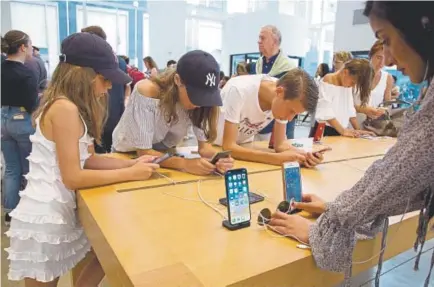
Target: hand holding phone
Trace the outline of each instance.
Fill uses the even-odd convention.
[[[213,157],[210,162],[211,162],[211,164],[215,165],[218,161],[219,159],[226,158],[230,157],[231,153],[231,151],[220,151],[222,152],[217,152]]]
[[[152,163],[159,164],[164,161],[168,159],[173,156],[175,155],[172,153],[168,153],[164,154],[164,155],[153,160]]]

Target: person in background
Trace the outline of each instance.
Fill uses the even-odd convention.
[[[363,122],[367,119],[367,117],[375,119],[379,117],[385,113],[385,109],[379,108],[379,105],[385,101],[390,101],[392,98],[391,93],[393,86],[393,79],[390,74],[382,70],[384,66],[384,59],[383,44],[381,41],[377,40],[371,48],[369,54],[369,59],[374,71],[374,76],[372,81],[370,94],[368,102],[364,105],[361,104],[361,99],[358,93],[354,93],[354,100],[359,126],[362,126]]]
[[[346,272],[344,286],[353,286],[350,281],[353,264],[353,252],[358,238],[365,236],[373,236],[382,229],[381,252],[370,259],[378,257],[379,262],[375,280],[376,287],[380,285],[383,257],[389,240],[399,240],[393,231],[388,233],[389,217],[419,210],[418,228],[408,232],[405,238],[416,237],[414,248],[418,250],[414,270],[419,270],[419,263],[426,262],[428,266],[420,270],[426,270],[428,274],[424,283],[420,285],[415,282],[412,286],[432,286],[433,281],[431,277],[434,263],[434,249],[428,260],[420,260],[421,254],[428,251],[423,248],[429,232],[433,227],[431,223],[434,216],[434,161],[432,157],[434,150],[434,1],[367,1],[364,13],[368,18],[375,36],[384,43],[384,59],[387,66],[396,65],[398,70],[409,77],[412,83],[418,84],[427,81],[429,86],[418,111],[408,111],[401,133],[395,144],[382,159],[375,161],[353,187],[343,192],[332,202],[325,202],[316,196],[305,194],[302,203],[296,203],[294,207],[320,216],[315,223],[298,215],[287,215],[280,212],[273,214],[270,224],[273,229],[289,238],[293,236],[311,247],[313,257],[318,267],[332,272]]]
[[[144,64],[146,68],[147,69],[145,73],[148,77],[149,78],[155,78],[158,74],[159,73],[157,64],[156,63],[153,59],[152,57],[148,56],[143,59]]]
[[[307,153],[294,147],[287,143],[286,130],[287,122],[291,120],[297,115],[307,110],[311,112],[315,110],[318,98],[318,89],[313,79],[302,68],[296,68],[291,70],[279,79],[264,74],[235,77],[228,82],[221,92],[223,103],[219,116],[217,137],[214,143],[223,147],[223,149],[232,151],[232,156],[236,159],[278,165],[288,161],[297,161],[308,168],[320,163],[323,158],[321,154]],[[241,146],[245,142],[255,135],[275,118],[274,145],[275,152],[269,152]]]
[[[256,70],[256,63],[254,62],[248,62],[246,65],[246,69],[250,75],[255,74]]]
[[[37,46],[33,46],[33,53],[32,58],[26,61],[25,64],[35,75],[38,84],[37,89],[39,95],[42,95],[42,93],[46,87],[47,83],[47,71],[43,60],[41,59],[40,54],[40,50]]]
[[[281,49],[280,46],[282,42],[282,36],[280,30],[276,27],[272,25],[268,25],[261,28],[258,41],[259,50],[262,56],[258,60],[256,63],[256,74],[267,74],[273,77],[279,78],[291,69],[296,68],[296,66]],[[259,140],[267,140],[270,138],[274,125],[274,120],[262,130],[258,133],[257,138]],[[288,122],[286,134],[288,139],[293,139],[294,137],[295,124],[296,118],[292,119],[294,120]]]
[[[248,64],[245,62],[241,62],[237,64],[236,71],[236,76],[248,75],[249,73],[246,66]]]
[[[2,63],[1,72],[1,115],[2,119],[1,124],[1,148],[4,158],[6,166],[2,191],[3,201],[3,206],[6,213],[5,218],[6,225],[10,223],[11,218],[9,214],[17,205],[20,199],[19,192],[21,185],[25,181],[23,176],[27,174],[29,170],[29,163],[27,159],[32,149],[32,145],[29,138],[34,132],[31,119],[32,112],[36,109],[38,96],[37,87],[37,80],[34,73],[27,67],[23,64],[28,60],[32,58],[32,43],[30,37],[24,32],[17,30],[11,30],[4,35],[1,39],[1,49],[3,53],[8,54],[6,60]]]
[[[345,63],[350,60],[354,58],[353,57],[351,53],[346,51],[337,51],[339,52],[335,52],[333,56],[333,72],[336,72],[342,68],[344,64]]]
[[[366,105],[369,100],[371,83],[374,72],[368,60],[364,59],[354,59],[344,63],[343,67],[333,73],[328,74],[319,82],[319,100],[315,115],[316,122],[310,133],[309,137],[313,137],[315,133],[319,121],[326,121],[326,126],[324,132],[324,136],[336,136],[357,137],[364,134],[374,135],[370,132],[361,130],[356,118],[356,112],[353,97],[353,88],[360,94],[361,105]],[[354,130],[348,128],[350,123],[353,126]]]
[[[220,159],[215,165],[210,163],[209,159],[217,152],[211,145],[216,136],[217,128],[218,108],[222,103],[218,87],[219,77],[219,65],[211,54],[198,50],[185,53],[177,63],[176,69],[169,69],[156,77],[140,81],[131,95],[131,103],[127,106],[123,116],[113,133],[114,149],[119,152],[135,152],[139,155],[154,155],[159,156],[177,146],[187,134],[188,129],[192,126],[198,142],[198,151],[201,158],[189,159],[174,156],[161,163],[162,167],[181,170],[192,174],[201,175],[211,174],[217,171],[222,173],[233,167],[233,158]]]
[[[166,68],[175,68],[177,62],[174,60],[169,60],[166,65]]]
[[[9,254],[10,263],[8,276],[9,280],[18,281],[23,280],[26,287],[54,287],[58,285],[59,278],[74,268],[91,250],[91,246],[77,215],[76,190],[108,185],[126,181],[147,180],[159,165],[148,163],[156,157],[144,157],[135,160],[117,159],[100,156],[93,154],[93,140],[100,141],[106,111],[105,98],[112,82],[124,85],[131,79],[119,68],[110,45],[95,34],[85,33],[75,33],[66,38],[61,45],[61,55],[51,81],[41,100],[41,104],[33,115],[37,130],[31,139],[33,145],[29,160],[31,162],[27,187],[22,191],[20,203],[11,213],[12,219],[10,229],[5,233],[10,239],[10,246],[6,250]],[[74,286],[98,286],[105,274],[96,256],[92,255],[83,267]]]
[[[397,77],[394,75],[392,75],[393,81],[393,87],[391,93],[392,100],[393,99],[397,99],[399,97],[400,93],[400,88],[397,84]]]
[[[128,68],[130,64],[130,58],[128,56],[124,55],[122,55],[118,56],[122,58],[123,60],[124,58],[124,60],[126,64]]]
[[[318,83],[320,79],[321,79],[326,75],[330,73],[329,65],[326,63],[323,63],[319,64],[315,75],[315,79],[317,83]]]
[[[221,86],[227,83],[225,82],[223,83],[222,81],[224,80],[225,76],[224,72],[222,71],[221,70],[219,74],[220,78],[219,76],[220,82],[219,80],[219,85],[218,85],[221,90],[222,87]]]
[[[112,148],[112,134],[114,129],[118,123],[124,111],[125,107],[125,103],[129,97],[131,93],[131,88],[130,83],[124,84],[114,83],[109,91],[108,104],[108,115],[107,120],[105,124],[100,144],[96,144],[95,149],[96,153],[110,153]],[[105,31],[101,27],[97,26],[88,26],[90,27],[83,28],[80,32],[86,32],[94,34],[100,37],[106,41],[107,37]],[[127,73],[127,65],[125,61],[121,56],[116,56],[114,53],[113,55],[117,60],[119,68],[125,73]]]
[[[226,76],[224,76],[223,79],[222,78],[219,84],[219,89],[223,89],[223,88],[230,79],[230,77]]]

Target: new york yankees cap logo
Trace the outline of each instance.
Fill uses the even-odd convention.
[[[206,107],[221,106],[222,102],[218,85],[220,78],[219,76],[220,72],[219,65],[212,55],[202,50],[194,50],[183,55],[178,62],[176,68],[179,75],[183,83],[186,87],[188,96],[191,102],[195,105],[201,107]]]

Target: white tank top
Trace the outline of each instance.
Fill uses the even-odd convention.
[[[58,162],[55,143],[45,138],[40,129],[40,117],[35,120],[37,124],[34,134],[29,137],[32,144],[32,150],[28,158],[29,162],[29,173],[25,176],[28,181],[27,187],[21,192],[21,196],[27,196],[36,200],[48,202],[54,200],[68,205],[75,209],[75,193],[68,189],[63,184]],[[87,127],[83,119],[81,118],[84,125],[84,134],[79,140],[79,144],[80,165],[83,169],[85,161],[92,155],[88,151],[88,147],[93,144],[93,139],[87,133]]]
[[[386,89],[387,83],[388,73],[383,71],[379,71],[381,72],[381,76],[379,81],[375,88],[371,91],[370,97],[369,106],[378,107],[384,100],[384,94]]]

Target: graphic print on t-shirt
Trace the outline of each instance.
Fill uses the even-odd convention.
[[[240,121],[238,128],[238,132],[245,135],[250,136],[255,135],[266,126],[268,125],[268,124],[272,119],[271,117],[267,117],[264,121],[256,123],[251,123],[249,119],[250,118],[244,118],[244,119]]]

